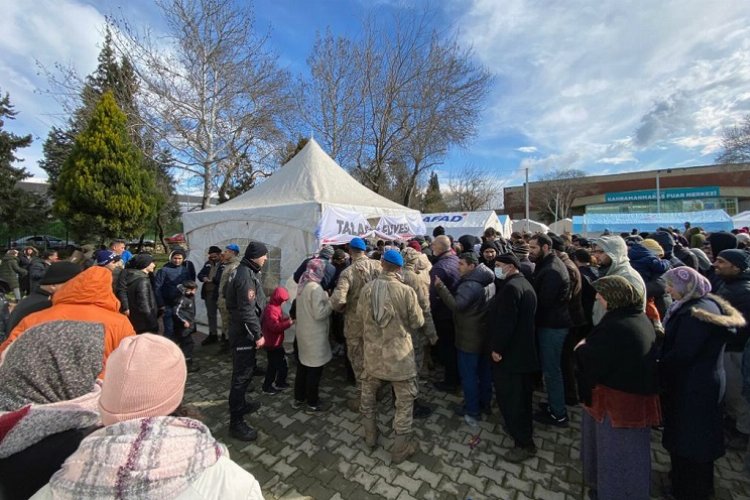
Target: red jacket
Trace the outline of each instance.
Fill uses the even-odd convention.
[[[282,287],[277,287],[274,291],[263,313],[261,321],[261,326],[262,334],[265,339],[265,349],[275,349],[282,346],[284,338],[284,331],[292,325],[292,319],[282,313],[281,305],[290,298],[286,289]]]

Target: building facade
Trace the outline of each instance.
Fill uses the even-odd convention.
[[[730,216],[750,209],[750,164],[731,164],[673,168],[641,172],[583,177],[575,183],[575,194],[569,215],[582,215],[586,213],[656,213],[659,208],[661,212],[687,212],[714,209],[724,209]],[[525,217],[525,192],[524,185],[504,188],[505,212],[515,220]],[[555,181],[529,182],[530,204],[530,218],[539,219],[541,207],[547,204],[546,198],[555,190],[549,185]],[[657,181],[660,200],[657,204]]]

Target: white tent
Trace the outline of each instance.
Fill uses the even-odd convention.
[[[750,227],[750,211],[744,211],[732,217],[733,225],[735,229],[739,229],[745,227]]]
[[[548,226],[542,223],[529,219],[522,219],[518,220],[514,220],[512,224],[513,232],[517,232],[524,233],[524,232],[537,233],[539,232],[546,233],[550,230]]]
[[[513,230],[513,224],[512,220],[509,215],[497,215],[498,219],[502,228],[501,233],[504,238],[509,239]]]
[[[549,225],[549,230],[557,234],[570,233],[572,232],[573,222],[571,218],[566,218],[557,221]]]
[[[423,219],[427,234],[432,234],[433,229],[438,226],[442,226],[445,230],[445,234],[452,236],[456,239],[464,235],[482,236],[485,228],[492,227],[501,233],[503,228],[495,212],[490,210],[488,211],[439,213],[429,214],[423,214]]]
[[[371,191],[359,183],[326,154],[314,140],[310,139],[306,146],[293,158],[259,186],[223,204],[203,210],[183,214],[184,229],[190,248],[190,258],[199,268],[205,258],[207,249],[213,244],[222,247],[231,242],[239,244],[243,250],[250,240],[264,242],[269,247],[269,261],[265,268],[264,287],[270,289],[285,281],[296,269],[303,259],[318,249],[322,214],[356,215],[360,222],[364,219],[378,219],[383,217],[406,222],[424,232],[419,211],[404,207]],[[353,226],[356,233],[356,220],[334,220],[343,233]]]

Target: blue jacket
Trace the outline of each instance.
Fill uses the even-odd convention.
[[[169,262],[157,271],[155,281],[155,294],[158,307],[172,306],[176,305],[182,294],[177,287],[187,280],[195,280],[195,276],[194,267],[183,265],[177,266]]]
[[[672,267],[669,262],[661,259],[651,250],[639,243],[634,243],[629,246],[628,251],[628,256],[631,265],[641,276],[645,283],[663,274]]]
[[[450,251],[449,251],[434,259],[433,266],[429,272],[430,280],[429,292],[431,312],[434,320],[446,320],[450,321],[452,317],[452,312],[442,301],[434,284],[435,277],[439,277],[441,281],[445,284],[448,290],[452,292],[455,288],[460,278],[458,267],[458,257]]]

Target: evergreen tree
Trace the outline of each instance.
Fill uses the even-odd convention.
[[[31,176],[24,168],[12,165],[19,159],[15,152],[19,149],[27,147],[32,143],[32,135],[19,136],[4,129],[5,121],[15,119],[17,113],[11,103],[9,95],[6,93],[0,100],[0,222],[13,232],[35,221],[43,220],[46,214],[45,205],[41,197],[24,191],[17,187],[18,182]]]
[[[87,126],[76,138],[70,155],[64,163],[59,176],[54,209],[56,214],[63,219],[74,234],[81,240],[93,238],[102,239],[124,235],[141,234],[154,218],[156,205],[153,173],[143,168],[144,161],[140,152],[133,144],[127,130],[127,118],[117,105],[112,92],[107,91],[96,106]]]
[[[446,211],[447,205],[443,198],[440,188],[439,181],[437,173],[432,172],[429,179],[428,184],[422,199],[421,211],[424,213],[434,213]]]
[[[174,180],[171,174],[174,162],[172,155],[168,150],[162,150],[157,153],[155,158],[149,161],[153,173],[155,177],[156,196],[155,197],[156,204],[155,209],[156,213],[155,222],[157,237],[164,247],[168,248],[164,240],[165,230],[179,221],[181,213],[174,187]]]

